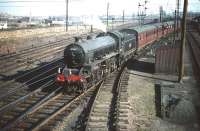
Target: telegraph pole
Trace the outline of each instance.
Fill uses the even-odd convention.
[[[160,6],[160,23],[163,23],[163,8],[164,7]]]
[[[108,22],[109,10],[109,1],[107,4],[107,29],[108,27]]]
[[[185,42],[186,30],[186,18],[187,14],[188,0],[184,0],[184,4],[183,15],[181,26],[182,30],[181,35],[181,41],[180,56],[180,62],[179,66],[180,64],[179,70],[179,74],[178,81],[181,82],[184,74],[184,62],[183,58],[185,46]]]
[[[114,18],[112,18],[112,30],[113,30]]]
[[[146,5],[148,1],[146,0],[144,2],[144,4],[138,3],[138,11],[139,23],[140,25],[144,24],[144,20],[146,16],[146,12],[147,8]]]
[[[140,2],[138,5],[138,16],[137,14],[138,18],[137,17],[138,21],[138,22],[140,26]]]
[[[122,14],[123,23],[124,25],[124,23],[125,11],[123,9],[123,16]]]
[[[179,28],[176,28],[176,24],[177,18],[176,19],[177,15],[176,14],[177,12],[175,8],[174,21],[174,42],[176,39],[176,30]]]
[[[177,26],[176,32],[177,37],[178,36],[178,32],[179,22],[179,10],[180,0],[177,0],[177,5],[176,18],[176,28]]]
[[[30,25],[31,24],[32,18],[32,12],[30,7],[29,21]]]
[[[66,0],[66,33],[68,30],[68,6],[69,0]]]

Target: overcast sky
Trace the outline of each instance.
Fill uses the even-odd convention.
[[[130,15],[134,13],[137,14],[138,8],[138,2],[144,3],[144,0],[69,0],[69,14],[74,16],[87,15],[105,15],[106,13],[106,5],[109,1],[110,7],[109,14],[114,15],[121,15],[123,10],[125,10],[125,14],[126,14]],[[41,16],[60,15],[64,15],[65,13],[65,0],[0,0],[0,12],[6,12],[15,15],[25,15],[29,16],[30,14],[33,16]],[[168,12],[173,12],[175,8],[176,2],[176,0],[148,0],[147,7],[147,14],[157,14],[159,11],[159,6],[163,6],[164,10]],[[189,2],[189,11],[200,12],[200,0],[188,0]],[[183,0],[181,0],[182,5],[183,4]],[[28,1],[30,2],[25,2]]]

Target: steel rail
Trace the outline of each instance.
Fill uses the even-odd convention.
[[[31,83],[31,81],[34,81],[39,78],[45,74],[50,72],[54,70],[58,67],[60,67],[58,66],[62,64],[60,63],[57,64],[59,65],[52,66],[48,69],[46,70],[44,67],[48,66],[47,65],[43,67],[45,71],[41,73],[36,74],[38,75],[33,75],[36,73],[42,69],[42,68],[32,71],[25,73],[26,75],[23,74],[23,76],[21,76],[12,80],[13,81],[8,81],[10,82],[2,85],[1,84],[1,88],[2,88],[6,87],[7,89],[8,84],[12,84],[13,82],[13,84],[18,81],[26,81],[22,83],[23,84],[19,86],[21,87],[23,86]],[[32,75],[30,76],[28,78],[28,75]],[[0,97],[1,99],[1,95]],[[26,80],[27,79],[29,80]]]
[[[18,122],[22,120],[24,117],[28,116],[28,114],[30,114],[36,111],[41,105],[54,97],[58,97],[56,96],[60,94],[56,94],[63,88],[61,87],[58,88],[49,94],[47,95],[42,99],[31,107],[29,108],[14,120],[10,123],[6,125],[3,129],[0,130],[5,131],[9,129]]]
[[[187,39],[188,44],[189,42],[189,46],[191,50],[191,53],[193,57],[194,62],[196,65],[197,70],[198,68],[198,73],[197,71],[198,75],[199,75],[200,75],[200,71],[199,73],[200,67],[200,58],[199,60],[200,52],[200,47],[199,43],[196,39],[192,34],[191,32],[188,32]],[[200,76],[197,76],[199,77],[200,77]]]
[[[102,91],[106,89],[104,89],[102,88],[107,85],[103,85],[106,84],[106,78],[105,80],[101,85],[98,90],[93,102],[92,107],[91,105],[90,111],[88,117],[88,121],[87,119],[85,130],[88,131],[89,129],[89,122],[90,116],[92,116],[93,111],[95,108],[97,100],[100,96],[99,96]],[[118,76],[119,78],[120,72],[121,71],[116,71],[112,73],[111,76],[112,81],[113,79],[113,85],[111,85],[109,84],[111,87],[110,88],[112,89],[108,89],[112,91],[113,90],[113,86],[114,85],[117,78]],[[112,98],[111,101],[109,102],[112,102]],[[122,70],[121,68],[120,70]],[[106,102],[105,100],[104,102]],[[107,119],[109,119],[108,117]]]
[[[64,111],[68,108],[73,104],[76,102],[82,100],[85,96],[86,98],[87,93],[88,95],[89,93],[94,91],[99,84],[101,84],[102,81],[99,82],[93,86],[89,88],[86,92],[84,92],[70,102],[69,103],[65,105],[55,112],[50,116],[44,120],[39,123],[38,125],[33,128],[32,127],[32,131],[34,131],[38,130],[44,125],[48,123],[48,121],[52,119],[59,114]]]
[[[77,36],[73,34],[73,35],[64,39],[55,41],[53,42],[47,42],[44,44],[37,46],[36,46],[29,48],[24,49],[18,52],[23,52],[19,54],[8,55],[0,56],[0,60],[2,60],[8,58],[15,57],[19,55],[25,54],[26,53],[31,51],[29,50],[33,50],[42,49],[46,47],[57,45],[58,43],[66,41],[70,39],[72,39],[72,37]],[[80,36],[85,36],[89,34],[87,33],[83,33],[85,34],[81,34]],[[96,31],[94,34],[97,33]]]
[[[4,93],[4,94],[0,96],[0,99],[4,99],[3,98],[8,96],[11,95],[17,91],[25,89],[28,89],[28,87],[33,85],[46,79],[49,77],[53,76],[51,75],[55,76],[56,74],[57,73],[52,74],[49,76],[45,76],[45,77],[31,83],[29,82],[32,81],[33,81],[33,79],[36,79],[36,78],[41,76],[49,72],[45,72],[41,74],[36,77],[35,77],[32,79],[29,80],[21,85],[17,87],[15,87],[15,88],[10,90],[6,93]],[[55,66],[54,70],[56,68]]]
[[[16,81],[14,80],[22,79],[22,77],[25,77],[30,74],[34,72],[42,69],[43,68],[47,69],[44,67],[50,66],[48,65],[54,64],[60,61],[60,62],[64,59],[62,58],[64,57],[60,58],[54,60],[49,63],[43,65],[39,67],[37,67],[31,70],[16,77],[14,77],[16,78],[11,80],[13,81],[9,81],[9,83],[12,82]],[[5,83],[4,85],[6,85]],[[2,85],[1,84],[1,86],[2,86]]]
[[[7,73],[8,71],[12,71],[22,67],[26,67],[27,65],[27,61],[25,61],[21,63],[16,63],[11,65],[4,69],[5,70],[0,71],[0,73]],[[32,59],[31,63],[33,63],[39,61],[41,59],[43,59],[53,55],[57,53],[59,53],[63,51],[65,49],[61,49],[54,51],[53,54],[50,54],[48,53],[52,51],[50,51],[46,53],[41,56],[41,54],[39,54],[36,56],[34,56],[34,60],[32,57],[31,61]]]
[[[27,94],[24,96],[23,96],[16,100],[0,108],[0,116],[3,112],[4,114],[6,110],[7,111],[11,109],[11,107],[12,107],[19,103],[23,101],[30,96],[35,94],[36,93],[40,92],[41,91],[48,86],[54,83],[54,81],[52,80],[48,82],[39,88],[33,91],[28,94]]]

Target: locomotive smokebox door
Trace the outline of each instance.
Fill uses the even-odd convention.
[[[65,48],[64,53],[64,62],[67,66],[68,68],[81,67],[83,64],[84,66],[85,60],[85,53],[83,49],[80,45],[76,44],[72,44],[70,45],[69,45]]]

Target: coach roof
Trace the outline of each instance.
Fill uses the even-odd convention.
[[[131,28],[128,29],[134,30],[139,33],[140,33],[152,30],[156,28],[156,26],[154,25],[141,25],[143,26],[138,26]]]

